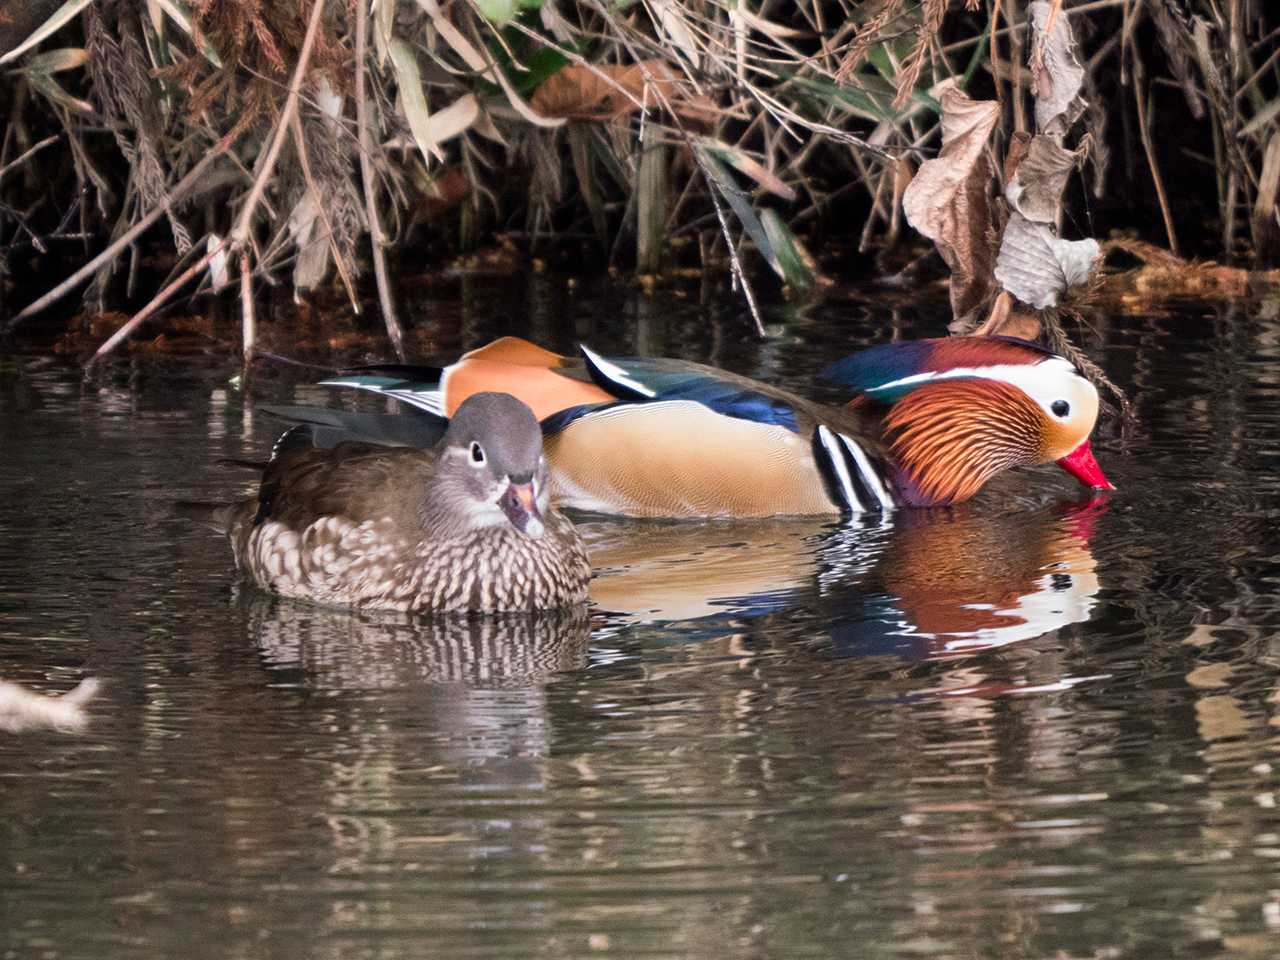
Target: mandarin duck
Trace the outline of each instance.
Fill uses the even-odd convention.
[[[566,607],[584,602],[591,572],[583,543],[572,523],[549,504],[548,472],[538,422],[527,406],[506,393],[480,392],[460,403],[435,447],[393,446],[342,439],[327,448],[315,440],[322,428],[309,424],[295,425],[278,440],[255,497],[214,510],[204,519],[229,537],[237,566],[260,586],[281,595],[331,605],[419,612],[503,612]]]
[[[1096,389],[1068,360],[1029,342],[1003,337],[942,338],[881,344],[839,361],[827,371],[828,378],[854,391],[854,399],[845,407],[817,403],[765,383],[694,362],[652,358],[605,359],[583,346],[581,358],[564,357],[512,336],[472,351],[444,369],[395,365],[363,368],[325,384],[359,388],[395,398],[434,414],[448,414],[476,390],[503,390],[523,399],[541,420],[554,500],[565,507],[636,517],[750,517],[863,513],[900,507],[949,505],[971,498],[991,477],[1013,466],[1056,463],[1088,488],[1112,490],[1088,443],[1100,407]]]

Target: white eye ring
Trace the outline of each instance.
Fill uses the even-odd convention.
[[[470,462],[472,466],[478,469],[484,466],[486,461],[486,457],[483,449],[478,442],[474,441],[470,445],[469,451],[470,455]]]

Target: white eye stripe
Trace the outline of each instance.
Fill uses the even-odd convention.
[[[1051,410],[1052,402],[1063,398],[1064,391],[1078,399],[1085,395],[1091,394],[1096,397],[1096,390],[1066,358],[1054,356],[1034,364],[1003,364],[981,367],[959,367],[943,371],[931,371],[900,378],[867,391],[871,395],[902,387],[937,380],[960,378],[988,379],[1007,383],[1020,389],[1047,410]],[[1067,416],[1074,412],[1076,405],[1072,404]]]

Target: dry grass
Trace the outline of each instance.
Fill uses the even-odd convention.
[[[129,230],[147,217],[164,219],[182,269],[205,285],[238,285],[209,252],[236,231],[232,264],[248,264],[253,284],[286,279],[303,289],[338,279],[353,292],[368,255],[363,238],[377,230],[388,249],[424,240],[456,249],[491,231],[518,227],[533,241],[568,233],[594,234],[611,265],[660,267],[665,237],[698,234],[685,248],[731,265],[748,294],[756,272],[741,257],[747,250],[795,290],[812,289],[818,277],[797,233],[821,225],[860,237],[864,250],[901,243],[901,198],[913,169],[938,151],[941,83],[999,98],[1003,118],[995,149],[1030,115],[1033,46],[1017,4],[887,0],[743,4],[728,0],[592,0],[509,6],[501,0],[377,0],[363,11],[357,0],[325,0],[298,85],[297,122],[280,131],[314,6],[310,0],[194,0],[147,4],[99,0],[10,63],[0,103],[8,108],[0,149],[0,267],[74,233],[117,242],[95,270],[87,295],[97,309],[121,293],[116,272],[135,278],[139,249]],[[1280,17],[1255,3],[1094,1],[1053,4],[1086,41],[1084,122],[1069,137],[1089,136],[1096,192],[1118,182],[1108,151],[1135,129],[1163,211],[1168,244],[1174,244],[1177,198],[1156,171],[1186,159],[1162,129],[1175,91],[1204,133],[1225,253],[1280,254],[1276,196],[1280,175]],[[174,190],[212,150],[220,153],[180,195]],[[35,163],[55,173],[48,188],[33,187]],[[389,283],[379,284],[389,328],[395,327]],[[34,157],[25,152],[48,133],[60,138]],[[366,43],[356,29],[368,12]],[[858,222],[836,221],[854,209]]]

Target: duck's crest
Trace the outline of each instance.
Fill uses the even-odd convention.
[[[824,377],[878,403],[893,404],[918,387],[939,377],[982,376],[985,368],[1035,365],[1055,356],[1051,351],[1031,342],[1009,336],[939,338],[889,343],[872,347],[836,362],[824,371]]]

